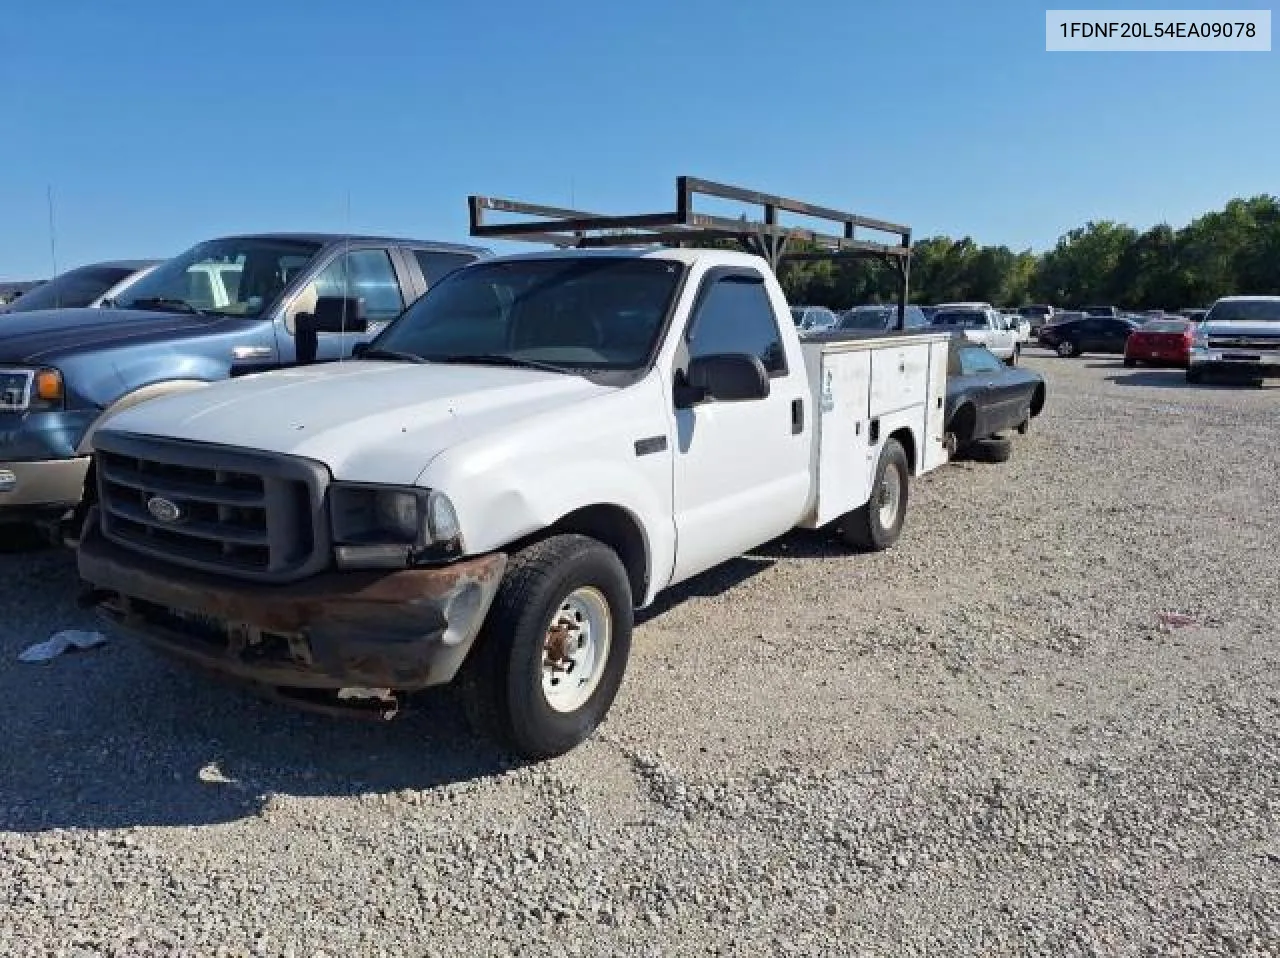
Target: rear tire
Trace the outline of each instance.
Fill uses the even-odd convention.
[[[461,685],[468,717],[477,733],[502,740],[527,759],[538,760],[562,755],[588,739],[607,715],[621,684],[629,656],[633,624],[633,601],[628,575],[617,555],[601,542],[582,535],[556,535],[533,545],[512,556],[476,646],[465,665]]]
[[[871,499],[865,504],[845,515],[841,523],[841,536],[848,545],[864,551],[883,551],[898,542],[904,524],[908,504],[910,469],[905,451],[897,440],[890,439],[885,442],[880,455],[872,485]]]

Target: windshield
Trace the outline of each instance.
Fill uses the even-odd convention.
[[[9,306],[8,311],[15,312],[61,308],[87,307],[100,296],[136,270],[132,267],[86,266],[65,272],[22,296]]]
[[[1190,325],[1189,321],[1179,319],[1175,320],[1163,319],[1156,319],[1144,323],[1141,327],[1142,330],[1148,332],[1159,332],[1178,333],[1185,332]]]
[[[985,314],[973,311],[944,311],[936,314],[931,322],[935,326],[943,326],[970,329],[980,329],[988,327]]]
[[[896,308],[885,306],[856,307],[847,313],[840,324],[842,329],[854,329],[877,330],[886,329],[889,325]]]
[[[1215,322],[1220,321],[1261,321],[1280,322],[1280,298],[1264,300],[1248,300],[1221,302],[1214,305],[1205,316],[1205,321]]]
[[[370,349],[416,356],[431,361],[480,356],[542,362],[575,369],[626,370],[639,368],[649,363],[683,273],[682,265],[671,260],[624,257],[576,257],[501,261],[470,266],[450,275],[427,292],[373,342]]]
[[[255,317],[267,310],[295,275],[306,267],[321,247],[321,243],[283,239],[245,237],[214,240],[200,244],[161,265],[122,292],[111,305],[123,308],[174,309],[224,315]]]

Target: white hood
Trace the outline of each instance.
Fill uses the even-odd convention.
[[[578,376],[514,368],[461,365],[421,365],[375,361],[349,361],[274,371],[216,383],[210,387],[146,402],[111,417],[108,429],[301,456],[327,464],[336,479],[411,485],[430,461],[451,445],[490,430],[612,390]]]

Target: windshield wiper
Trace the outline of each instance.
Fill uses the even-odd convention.
[[[564,367],[544,362],[501,354],[465,354],[434,358],[433,362],[447,363],[492,365],[534,369],[564,374],[571,374],[576,371]]]
[[[133,300],[127,307],[137,309],[166,309],[178,312],[200,315],[207,315],[204,311],[199,309],[182,299],[156,296],[158,297],[145,297]]]
[[[359,354],[358,359],[381,359],[421,364],[429,362],[422,357],[412,353],[386,349],[377,348],[366,350]]]

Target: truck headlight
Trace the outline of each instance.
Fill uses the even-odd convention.
[[[455,509],[443,492],[413,488],[337,483],[330,487],[329,503],[332,534],[338,565],[345,567],[404,567],[422,559],[447,558],[461,552],[460,528]]]

